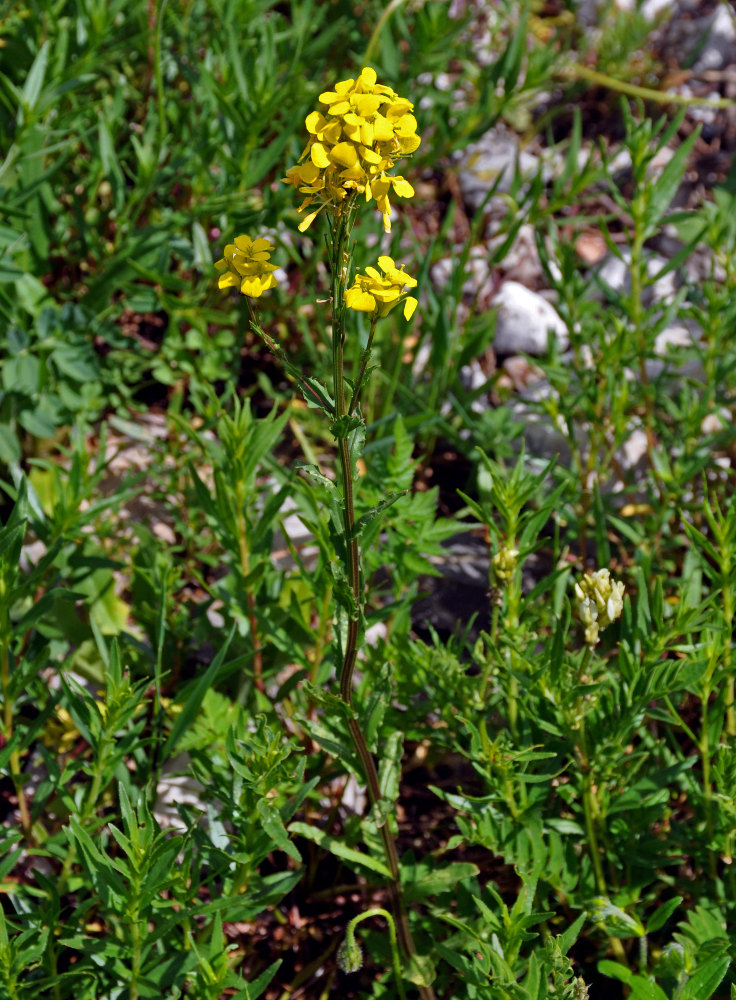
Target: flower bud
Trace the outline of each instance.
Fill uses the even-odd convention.
[[[500,582],[506,582],[511,579],[516,568],[518,561],[519,551],[515,548],[502,547],[493,557],[492,562],[493,572],[496,579]]]
[[[609,569],[602,569],[590,574],[585,574],[581,581],[575,583],[575,592],[578,604],[578,616],[585,630],[585,642],[591,648],[599,642],[599,632],[620,617],[623,609],[623,597],[625,589],[623,582],[611,581]]]
[[[362,949],[356,940],[351,926],[349,928],[345,938],[340,946],[337,953],[337,963],[339,968],[345,973],[353,973],[357,971],[362,967],[363,961]]]

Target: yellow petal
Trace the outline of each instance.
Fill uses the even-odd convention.
[[[391,181],[394,193],[401,197],[408,198],[412,197],[415,193],[411,184],[402,177],[391,177]]]
[[[340,141],[341,135],[341,121],[337,120],[333,120],[326,124],[321,134],[321,137],[324,142],[330,145],[334,145]]]
[[[417,125],[416,118],[410,114],[405,114],[400,118],[396,124],[396,134],[402,137],[408,137],[416,133]]]
[[[375,116],[373,123],[375,141],[383,142],[392,140],[394,135],[394,131],[392,123],[386,118],[379,114]]]
[[[313,164],[321,169],[328,167],[330,163],[325,147],[320,143],[314,142],[311,147],[310,154]]]
[[[377,77],[375,70],[370,67],[364,67],[361,72],[360,77],[364,84],[371,88],[376,85]]]
[[[276,285],[276,281],[273,275],[253,275],[244,277],[241,284],[241,292],[250,297],[259,297],[268,289]]]
[[[307,215],[298,226],[298,230],[303,233],[311,224],[321,209],[317,209],[317,210]]]
[[[266,238],[259,238],[252,242],[251,254],[258,254],[264,252],[270,253],[276,247]]]
[[[385,273],[391,270],[395,270],[395,264],[393,259],[390,256],[384,255],[378,257],[378,263],[381,268]]]
[[[327,121],[327,119],[318,111],[314,111],[308,115],[305,121],[305,126],[310,133],[315,134],[323,128]]]
[[[410,319],[417,307],[419,301],[415,298],[410,296],[405,299],[403,313],[406,320]]]
[[[377,200],[384,197],[390,189],[391,184],[389,180],[383,176],[375,178],[372,182],[372,189],[373,195]]]
[[[354,286],[345,292],[345,302],[347,307],[359,311],[373,312],[376,306],[376,302],[373,296],[357,287]]]
[[[413,135],[408,137],[402,137],[399,141],[401,153],[407,155],[414,152],[419,147],[421,140],[418,135]]]
[[[216,269],[221,271],[226,269],[228,267],[228,263],[224,257],[214,263],[214,266]]]
[[[370,164],[377,164],[381,162],[381,157],[379,153],[364,145],[361,145],[361,153],[364,160]]]
[[[395,288],[377,288],[372,291],[372,293],[375,299],[382,304],[386,304],[397,301],[400,296],[399,290]]]
[[[349,142],[340,142],[331,149],[330,154],[331,161],[346,167],[352,167],[358,162],[358,154],[353,144]]]
[[[239,280],[232,272],[228,271],[227,273],[219,275],[218,286],[221,289],[239,285]]]
[[[352,100],[353,105],[360,116],[366,118],[372,117],[377,112],[381,102],[379,97],[369,94],[355,96]]]
[[[362,141],[361,133],[361,129],[359,125],[354,125],[349,123],[347,124],[343,124],[342,135],[345,140],[358,143]],[[346,122],[344,118],[342,122]]]

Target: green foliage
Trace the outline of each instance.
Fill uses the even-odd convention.
[[[583,32],[570,3],[416,4],[194,0],[186,4],[44,0],[0,12],[0,809],[0,996],[25,1000],[326,996],[570,1000],[599,995],[671,1000],[735,997],[736,669],[732,652],[736,591],[733,415],[736,311],[736,205],[732,177],[693,212],[677,207],[699,135],[684,115],[651,115],[642,103],[595,99],[621,142],[594,145],[581,83],[590,67],[637,86],[661,79],[644,14],[604,3],[596,32]],[[365,63],[414,102],[424,142],[405,171],[419,189],[436,184],[437,204],[395,216],[393,250],[419,280],[415,319],[356,317],[344,344],[346,408],[329,371],[334,320],[318,235],[296,236],[296,205],[279,179],[303,149],[303,121],[321,92]],[[571,345],[536,361],[545,381],[518,399],[502,369],[470,385],[462,370],[491,351],[495,317],[466,284],[480,247],[493,282],[527,224]],[[548,145],[538,174],[497,179],[474,215],[455,198],[453,155],[495,125]],[[210,265],[232,233],[259,228],[275,241],[287,278],[255,315],[215,291]],[[449,635],[423,616],[460,533],[486,542],[482,614],[468,614]],[[627,586],[622,615],[587,646],[572,585],[583,571],[606,567]],[[594,229],[629,276],[615,289],[582,265],[576,238]],[[375,260],[375,217],[356,220],[345,273]],[[659,335],[678,322],[700,332],[690,346],[662,346]],[[555,458],[535,453],[532,416],[553,429]],[[432,269],[452,249],[446,283],[439,289]],[[643,442],[639,468],[623,459],[636,434]],[[341,674],[357,641],[354,681],[345,688]],[[680,243],[665,262],[653,252],[675,233]],[[450,487],[439,483],[443,451],[451,454]],[[353,935],[358,922],[367,948],[361,968]],[[371,906],[384,893],[395,913]]]

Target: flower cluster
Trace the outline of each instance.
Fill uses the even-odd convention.
[[[504,583],[510,581],[517,567],[519,553],[519,549],[508,547],[503,547],[493,556],[492,563],[493,573],[497,581]]]
[[[273,272],[277,267],[269,262],[270,256],[275,247],[268,239],[260,238],[253,240],[246,235],[236,237],[233,244],[226,245],[223,257],[215,263],[215,267],[222,272],[218,281],[219,288],[238,287],[242,294],[252,297],[259,297],[267,290],[276,286],[277,282]]]
[[[601,569],[592,574],[585,574],[582,580],[574,585],[578,604],[578,614],[581,622],[585,628],[585,641],[590,648],[594,647],[599,642],[599,632],[619,618],[623,609],[623,597],[625,588],[623,582],[611,581],[609,569]]]
[[[347,307],[355,310],[373,313],[377,317],[382,317],[388,314],[394,306],[403,301],[404,305],[403,311],[405,319],[409,320],[417,306],[417,299],[405,293],[403,289],[416,287],[417,281],[401,269],[396,267],[392,258],[388,256],[380,256],[377,263],[384,275],[373,267],[368,267],[365,274],[356,274],[354,283],[345,293],[345,303]]]
[[[310,137],[297,165],[289,169],[284,180],[306,195],[299,211],[318,203],[301,222],[299,229],[304,232],[322,208],[337,208],[350,192],[364,193],[367,202],[374,199],[383,217],[384,228],[387,232],[391,229],[389,193],[408,198],[415,194],[411,184],[400,176],[390,176],[385,172],[393,168],[396,158],[414,153],[420,143],[412,103],[400,97],[389,87],[377,84],[375,70],[365,67],[357,78],[337,82],[335,90],[322,93],[319,99],[326,111],[313,111],[305,120]]]

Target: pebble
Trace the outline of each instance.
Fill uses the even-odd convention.
[[[548,351],[548,331],[551,330],[561,350],[565,350],[568,344],[568,336],[565,324],[552,305],[539,294],[514,281],[506,281],[491,302],[497,310],[497,315],[494,348],[497,355],[517,355],[521,354],[542,355]]]
[[[631,288],[631,251],[624,247],[619,250],[619,256],[612,253],[608,254],[599,267],[594,277],[604,285],[603,292],[607,290],[617,295],[629,293]],[[666,304],[674,299],[677,288],[677,280],[674,270],[643,288],[642,299],[645,306],[650,305],[654,300]],[[654,278],[667,263],[666,259],[656,254],[645,252],[647,274],[650,279]]]
[[[713,14],[707,21],[704,27],[707,32],[707,37],[693,68],[696,73],[701,73],[707,70],[721,70],[736,60],[736,17],[724,3],[719,3]]]
[[[540,161],[534,154],[519,150],[519,140],[514,134],[500,127],[496,127],[483,134],[477,142],[469,146],[463,153],[463,163],[458,176],[459,185],[465,202],[475,211],[482,206],[494,185],[496,194],[508,193],[511,189],[514,179],[517,161],[521,175],[528,178],[537,173]]]

